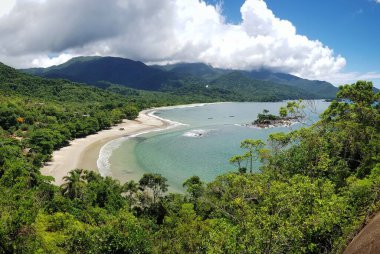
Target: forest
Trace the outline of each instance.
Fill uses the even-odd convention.
[[[138,61],[117,57],[104,57],[94,56],[86,57],[82,56],[73,58],[63,64],[46,68],[36,68],[20,70],[27,73],[49,78],[64,78],[72,81],[81,82],[98,87],[105,88],[110,85],[115,84],[121,87],[152,91],[159,91],[178,96],[186,96],[194,98],[201,97],[208,100],[218,98],[223,101],[278,101],[292,99],[334,99],[338,88],[327,82],[303,79],[289,74],[277,73],[269,70],[249,71],[226,69],[218,69],[202,63],[182,63],[167,65],[156,65],[150,66]]]
[[[0,253],[341,253],[347,244],[363,225],[367,218],[378,211],[380,198],[380,92],[374,92],[372,83],[363,81],[340,87],[337,97],[314,125],[288,133],[273,133],[268,140],[242,140],[242,154],[231,158],[231,165],[236,171],[218,177],[208,184],[195,175],[184,182],[185,194],[169,193],[165,176],[147,173],[137,182],[132,181],[122,184],[113,179],[85,169],[75,169],[65,176],[63,186],[52,185],[52,178],[41,175],[39,168],[51,158],[52,151],[68,144],[71,139],[88,135],[109,127],[125,118],[134,119],[140,110],[148,107],[202,101],[203,97],[169,96],[159,92],[144,92],[112,86],[105,90],[63,80],[50,80],[23,74],[1,64],[0,69]],[[258,172],[252,168],[252,161],[262,161]]]

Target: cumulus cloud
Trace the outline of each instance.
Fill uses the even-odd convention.
[[[13,7],[14,3],[14,0],[3,0],[1,1],[0,2],[0,16],[2,16],[10,12],[10,11]]]
[[[335,73],[327,78],[328,81],[334,84],[340,84],[338,85],[346,84],[350,84],[354,83],[359,80],[364,80],[369,81],[373,80],[378,81],[380,80],[380,73],[374,72],[361,73],[357,72],[341,72],[339,73]],[[377,85],[380,83],[374,83],[375,87]]]
[[[276,17],[263,0],[246,0],[241,8],[242,22],[236,25],[227,23],[220,10],[220,5],[211,5],[199,0],[107,0],[18,0],[9,14],[0,17],[0,60],[18,67],[45,66],[62,63],[73,56],[84,55],[104,55],[119,56],[152,63],[175,62],[205,62],[216,67],[248,70],[264,68],[295,74],[306,78],[327,80],[342,77],[341,72],[346,63],[345,59],[317,40],[310,40],[305,36],[297,34],[295,26],[289,21]]]

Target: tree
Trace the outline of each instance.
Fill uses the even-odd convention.
[[[131,180],[131,181],[125,183],[122,188],[123,188],[123,192],[125,195],[128,201],[129,207],[131,208],[135,200],[135,196],[139,189],[138,187],[138,183],[134,182],[136,181]]]
[[[204,191],[204,188],[203,183],[198,176],[192,176],[183,183],[183,187],[184,187],[188,188],[186,190],[188,194],[189,192],[190,198],[192,200],[195,204],[199,197],[201,197]]]
[[[279,111],[279,113],[281,117],[285,117],[290,116],[288,117],[294,118],[299,120],[305,118],[306,116],[305,111],[304,113],[305,106],[302,102],[302,100],[297,100],[299,101],[291,101],[287,103],[286,107],[281,107]]]
[[[230,163],[235,165],[237,166],[240,173],[246,173],[246,167],[242,167],[242,165],[241,165],[243,161],[247,159],[245,156],[238,155],[234,155],[236,156],[231,157],[229,161]]]
[[[139,111],[137,107],[135,106],[127,106],[127,108],[126,106],[124,110],[125,114],[125,117],[128,119],[133,120],[137,118],[139,114]]]
[[[29,140],[29,142],[33,149],[42,153],[45,155],[52,154],[53,150],[58,148],[68,143],[65,137],[58,131],[45,128],[42,129],[39,129],[33,132]]]
[[[276,152],[281,151],[279,150],[287,146],[291,140],[291,135],[286,134],[282,132],[278,133],[273,133],[269,135],[269,139],[268,140],[273,151]]]
[[[285,117],[288,115],[288,111],[287,111],[286,107],[281,107],[279,111],[280,116],[284,118]]]
[[[264,146],[265,144],[264,142],[260,140],[255,140],[247,139],[243,141],[242,140],[240,147],[248,150],[245,154],[244,156],[249,159],[250,165],[250,173],[252,173],[253,167],[253,161],[257,161],[259,159],[260,151]]]
[[[334,151],[343,161],[351,172],[355,172],[359,177],[363,177],[368,174],[375,164],[380,161],[377,154],[380,149],[380,128],[379,105],[380,92],[375,93],[371,82],[359,81],[354,84],[340,87],[337,97],[342,100],[332,102],[327,110],[321,116],[321,123],[326,131],[332,135],[324,135],[334,142],[334,148],[329,151]]]
[[[168,189],[167,179],[161,175],[159,174],[155,174],[147,173],[149,174],[144,174],[142,178],[139,181],[140,188],[145,191],[151,191],[151,192],[153,199],[153,204],[157,204],[156,203],[161,196],[162,198],[162,194],[166,192]]]
[[[118,181],[108,176],[104,178],[98,174],[94,173],[97,177],[87,181],[85,197],[86,197],[86,201],[95,206],[102,207],[106,208],[111,211],[114,211],[119,209],[125,205],[125,200],[122,196],[123,188]],[[85,179],[89,179],[86,176]]]
[[[67,176],[63,177],[63,179],[65,183],[61,185],[61,190],[63,195],[70,198],[70,199],[81,198],[83,197],[83,191],[85,186],[84,175],[85,171],[82,169],[77,169],[70,171]]]
[[[352,102],[356,105],[360,107],[373,105],[373,103],[379,100],[380,96],[380,92],[374,93],[373,86],[372,82],[361,81],[357,81],[357,82],[351,85],[346,84],[346,85],[339,87],[339,91],[337,95],[337,98],[346,99],[350,100]]]

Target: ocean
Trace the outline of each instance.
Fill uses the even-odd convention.
[[[287,102],[217,103],[165,109],[159,109],[153,113],[158,117],[171,120],[174,124],[166,130],[154,131],[112,141],[103,147],[100,155],[101,165],[100,172],[104,175],[109,175],[123,182],[131,180],[138,181],[144,173],[158,173],[167,178],[171,191],[183,192],[182,183],[191,176],[196,175],[206,182],[212,181],[217,176],[237,169],[228,162],[232,156],[245,153],[240,147],[240,142],[246,139],[259,139],[266,141],[270,133],[278,132],[288,132],[310,124],[318,120],[318,116],[328,107],[329,102],[317,101],[305,101],[308,123],[300,123],[287,127],[278,127],[263,129],[244,126],[244,124],[253,122],[256,118],[258,113],[262,113],[265,108],[272,114],[278,114],[280,107],[285,106]],[[255,163],[254,168],[258,170],[260,163]]]

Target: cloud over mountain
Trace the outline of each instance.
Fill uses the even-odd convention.
[[[278,19],[263,0],[246,0],[241,8],[242,22],[236,25],[227,23],[218,7],[198,0],[106,0],[18,0],[10,13],[0,17],[0,60],[18,67],[45,66],[61,63],[73,56],[84,55],[108,55],[125,57],[152,63],[173,62],[204,62],[217,67],[239,69],[258,69],[263,67],[294,74],[307,78],[326,79],[340,73],[346,63],[345,59],[319,41],[311,40],[305,36],[297,34],[295,26],[289,21]]]

